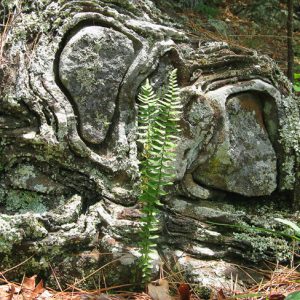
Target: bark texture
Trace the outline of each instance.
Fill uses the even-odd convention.
[[[181,124],[182,134],[177,154],[175,179],[160,216],[160,251],[154,266],[155,272],[161,256],[171,267],[177,262],[195,282],[223,286],[230,283],[230,274],[238,271],[229,264],[241,258],[245,261],[276,258],[285,259],[289,256],[289,244],[286,240],[242,231],[235,228],[210,224],[214,223],[249,225],[276,228],[274,216],[291,215],[292,199],[299,199],[299,195],[293,194],[297,175],[296,164],[299,159],[299,105],[292,95],[290,84],[270,58],[259,55],[254,51],[196,37],[181,29],[149,1],[128,0],[120,1],[28,1],[7,35],[4,60],[1,66],[0,127],[1,148],[0,167],[0,269],[4,270],[33,255],[18,271],[43,274],[55,286],[53,271],[62,285],[88,275],[107,262],[111,262],[105,269],[105,277],[108,283],[128,283],[133,272],[137,255],[137,235],[140,213],[137,198],[139,181],[138,162],[139,146],[136,141],[137,94],[142,83],[148,77],[158,91],[166,81],[169,69],[178,68],[181,97],[184,108]],[[91,287],[98,278],[99,272],[82,283]]]

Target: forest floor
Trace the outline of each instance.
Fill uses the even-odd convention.
[[[201,6],[193,8],[183,8],[179,6],[175,7],[166,0],[164,1],[154,0],[161,9],[169,14],[176,16],[176,20],[181,19],[181,23],[193,33],[198,36],[218,41],[222,40],[229,44],[247,48],[255,49],[260,54],[269,56],[276,61],[281,70],[286,74],[287,68],[287,31],[286,24],[287,6],[280,1],[277,8],[262,4],[267,1],[261,1],[261,5],[258,6],[253,0],[237,0],[239,1],[225,0],[221,1],[221,4],[214,6]],[[294,54],[295,72],[300,74],[300,13],[294,13]]]
[[[238,291],[233,280],[231,290],[220,289],[216,290],[212,288],[206,297],[195,292],[191,283],[191,298],[185,298],[173,287],[171,291],[172,297],[168,295],[169,290],[165,284],[172,284],[165,281],[159,283],[152,297],[145,293],[133,293],[125,290],[121,287],[112,287],[91,291],[84,291],[71,284],[67,290],[56,291],[44,288],[42,280],[36,285],[36,275],[29,278],[25,277],[21,283],[7,281],[4,272],[0,273],[0,300],[56,300],[61,299],[70,300],[102,300],[125,299],[148,300],[152,299],[159,300],[191,299],[228,300],[240,299],[271,300],[300,300],[300,295],[290,295],[300,290],[300,273],[297,266],[292,267],[275,265],[272,269],[260,270],[264,275],[264,280],[253,284],[248,291]],[[194,9],[184,9],[167,5],[168,1],[157,1],[160,7],[179,18],[184,25],[195,35],[218,41],[222,40],[242,47],[255,49],[261,54],[268,55],[276,61],[281,69],[285,74],[287,69],[287,47],[286,28],[284,20],[280,22],[276,21],[276,16],[272,22],[267,20],[272,15],[263,16],[257,21],[250,15],[243,15],[244,8],[251,5],[252,0],[242,0],[236,1],[224,0],[223,4],[205,13]],[[295,52],[295,72],[300,73],[300,30],[294,32]],[[181,293],[188,283],[184,282],[179,287]],[[284,4],[280,4],[283,11],[287,9]]]
[[[147,285],[146,292],[132,292],[125,289],[129,286],[113,286],[91,291],[85,291],[78,288],[75,283],[71,284],[67,289],[58,291],[45,288],[42,280],[37,283],[37,276],[24,277],[21,283],[12,282],[6,281],[4,273],[0,273],[0,280],[3,284],[0,287],[0,299],[3,300],[300,300],[300,272],[294,267],[268,264],[270,268],[266,270],[258,269],[252,271],[260,272],[264,276],[264,280],[257,282],[246,291],[242,291],[237,288],[237,279],[232,279],[232,286],[228,289],[216,289],[213,287],[209,287],[199,289],[199,285],[186,282],[187,281],[177,282],[168,281],[165,279],[160,279]]]

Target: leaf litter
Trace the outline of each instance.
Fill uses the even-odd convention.
[[[229,290],[224,289],[212,290],[210,297],[205,299],[200,297],[195,294],[191,283],[183,282],[177,284],[177,291],[175,294],[170,292],[170,285],[175,283],[163,278],[149,283],[147,287],[147,293],[143,292],[138,293],[127,291],[121,291],[114,294],[107,294],[107,290],[117,290],[125,287],[123,286],[117,286],[91,291],[83,291],[76,287],[75,284],[71,285],[72,291],[67,290],[63,291],[55,291],[45,287],[42,279],[37,283],[37,276],[28,277],[24,277],[20,284],[6,280],[4,274],[0,272],[0,300],[300,300],[300,273],[298,267],[290,267],[278,265],[271,265],[270,269],[264,270],[255,270],[264,276],[264,281],[257,283],[245,292],[240,292],[233,289]]]

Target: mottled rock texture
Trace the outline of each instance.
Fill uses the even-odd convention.
[[[59,77],[64,87],[66,88],[74,102],[74,105],[77,109],[81,136],[88,142],[95,144],[99,144],[104,141],[115,111],[115,103],[122,80],[134,57],[134,53],[133,42],[123,34],[115,30],[98,26],[86,26],[73,35],[64,47],[59,60]]]
[[[291,86],[272,60],[253,51],[195,36],[178,27],[168,16],[164,15],[148,0],[100,1],[24,1],[21,12],[5,38],[4,55],[1,60],[0,130],[0,270],[5,270],[32,256],[25,264],[6,274],[9,279],[23,272],[42,274],[54,286],[56,277],[62,285],[79,279],[81,285],[91,286],[102,279],[103,270],[108,284],[134,281],[137,273],[135,268],[140,214],[137,196],[139,189],[138,159],[141,145],[137,144],[137,94],[142,83],[149,77],[156,91],[161,89],[171,69],[178,68],[178,79],[184,108],[180,125],[182,129],[177,154],[174,184],[161,210],[159,236],[159,255],[171,266],[179,264],[194,281],[222,286],[230,283],[231,274],[236,272],[231,262],[267,259],[287,259],[289,255],[289,241],[210,223],[278,228],[273,218],[277,216],[292,217],[299,206],[299,102],[292,96]],[[109,264],[84,281],[80,280],[105,264]]]

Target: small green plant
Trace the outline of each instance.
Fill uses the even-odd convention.
[[[204,15],[210,18],[213,17],[215,17],[219,14],[219,10],[218,5],[222,3],[222,0],[209,0],[211,1],[203,0],[181,0],[180,2],[179,0],[179,5],[185,8],[189,8],[198,11]]]
[[[177,135],[179,131],[179,116],[181,112],[181,106],[179,98],[179,90],[176,77],[176,69],[170,72],[167,91],[162,99],[159,99],[154,92],[148,78],[142,87],[138,98],[140,102],[138,119],[139,123],[138,127],[139,141],[143,144],[143,148],[140,171],[141,177],[141,190],[139,200],[142,205],[142,226],[140,234],[140,249],[141,257],[139,263],[141,269],[144,282],[146,282],[150,279],[152,267],[152,261],[151,256],[156,246],[159,208],[162,204],[159,199],[167,194],[164,187],[172,184],[174,169],[173,163],[175,158],[174,151],[178,140]]]
[[[219,10],[217,6],[215,5],[219,2],[218,1],[210,2],[208,4],[204,1],[200,1],[196,7],[196,11],[197,10],[201,13],[210,18],[216,17],[219,13]]]
[[[287,300],[299,300],[300,298],[300,292],[298,291],[288,294],[286,298],[284,299]]]
[[[294,233],[295,234],[291,237],[294,239],[299,240],[300,238],[300,227],[295,223],[289,220],[280,218],[275,218],[276,221],[288,226],[292,229],[293,229]]]
[[[300,92],[300,73],[294,73],[294,86],[293,84],[294,89],[296,92]]]

